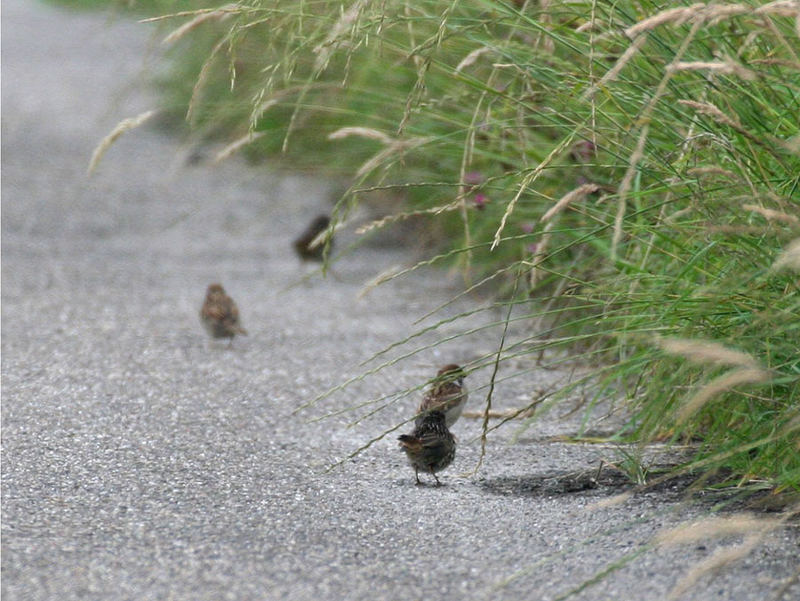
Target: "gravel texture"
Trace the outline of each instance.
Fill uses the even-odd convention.
[[[411,416],[419,391],[369,416],[371,407],[339,412],[389,393],[422,384],[443,363],[467,361],[494,349],[501,333],[489,324],[503,316],[488,310],[419,337],[410,347],[422,350],[298,413],[314,396],[365,370],[357,364],[418,328],[414,320],[456,295],[459,280],[451,274],[421,271],[362,294],[364,283],[382,271],[413,260],[403,249],[367,245],[337,263],[333,278],[312,277],[290,252],[290,240],[330,198],[326,182],[229,161],[219,166],[188,161],[189,148],[151,126],[129,132],[112,147],[92,178],[85,177],[90,151],[119,120],[155,106],[156,98],[142,82],[155,41],[148,26],[95,14],[67,13],[29,1],[6,0],[2,17],[2,402],[2,592],[4,600],[322,599],[375,600],[456,599],[558,599],[575,589],[574,599],[661,600],[693,568],[742,538],[715,539],[669,548],[647,547],[654,532],[710,513],[710,503],[685,503],[678,488],[666,486],[605,508],[592,505],[624,490],[621,479],[604,475],[596,485],[585,474],[618,455],[612,446],[553,442],[552,435],[575,432],[576,418],[559,420],[560,407],[520,435],[515,425],[500,429],[489,440],[486,459],[476,475],[466,476],[478,460],[480,421],[465,418],[453,427],[460,442],[455,465],[441,474],[445,487],[417,487],[394,438],[402,426],[350,460],[348,454]],[[754,551],[714,578],[705,573],[682,599],[771,600],[798,568],[800,536],[795,525],[773,531]],[[206,286],[220,280],[238,303],[251,336],[235,339],[231,349],[207,339],[197,316]],[[501,369],[501,377],[522,373],[497,385],[495,406],[518,407],[570,373],[536,369],[523,361]],[[472,411],[480,407],[490,369],[470,373]],[[478,306],[462,297],[422,326]],[[484,328],[457,340],[422,348],[472,328]],[[800,598],[796,582],[781,598]],[[592,577],[618,564],[604,579]],[[338,248],[354,236],[344,231]]]

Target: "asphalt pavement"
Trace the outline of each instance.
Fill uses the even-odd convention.
[[[270,600],[609,599],[662,600],[689,571],[742,539],[736,536],[656,549],[650,543],[655,532],[712,514],[713,502],[685,502],[679,485],[642,492],[617,505],[597,506],[627,488],[619,478],[603,475],[596,484],[587,475],[622,456],[614,445],[561,443],[553,436],[577,432],[581,416],[560,405],[522,432],[517,421],[493,432],[478,471],[480,420],[464,418],[452,428],[459,441],[456,463],[441,475],[444,487],[418,486],[395,441],[421,394],[419,390],[388,404],[380,398],[421,384],[443,363],[467,363],[496,349],[502,312],[490,308],[449,323],[449,317],[481,307],[487,300],[458,296],[459,275],[427,268],[369,290],[365,284],[382,272],[414,263],[412,249],[366,244],[337,262],[332,276],[321,279],[291,253],[290,241],[317,212],[330,209],[331,183],[234,158],[218,165],[192,159],[196,149],[153,124],[129,132],[111,147],[92,178],[85,173],[93,148],[120,120],[159,106],[147,76],[158,68],[158,40],[152,28],[119,16],[68,12],[31,1],[5,0],[2,17],[2,590],[3,600]],[[704,574],[681,599],[756,601],[774,599],[798,568],[800,534],[796,523],[773,531],[750,553],[717,574]],[[504,364],[493,404],[502,410],[518,407],[574,374],[569,367],[544,369],[523,358]],[[219,280],[239,304],[248,335],[228,345],[209,341],[197,318],[206,285]],[[393,343],[439,321],[443,323],[385,355],[386,367],[304,409],[319,394],[382,363],[359,364]],[[480,410],[491,370],[487,366],[470,373],[471,411]],[[350,227],[337,240],[338,251],[357,238]],[[800,599],[800,584],[783,589],[781,599]],[[510,340],[527,335],[522,321],[509,331]],[[593,428],[607,428],[599,411]],[[663,450],[650,448],[654,463]]]

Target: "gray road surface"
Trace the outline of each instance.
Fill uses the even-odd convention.
[[[515,428],[505,428],[489,441],[487,458],[476,476],[463,476],[477,461],[479,421],[464,419],[453,428],[461,442],[455,466],[443,474],[444,488],[416,487],[392,434],[329,474],[324,469],[411,414],[416,394],[354,424],[369,408],[318,418],[424,381],[440,363],[467,361],[491,350],[500,336],[496,328],[429,348],[295,416],[292,411],[324,390],[363,370],[358,363],[416,328],[412,321],[454,295],[458,282],[445,273],[418,273],[358,297],[364,282],[383,270],[410,261],[404,250],[366,247],[338,263],[336,279],[315,279],[286,290],[306,272],[289,252],[289,242],[311,213],[326,206],[326,183],[231,161],[220,166],[188,165],[182,143],[149,127],[132,132],[111,149],[93,179],[84,175],[92,148],[122,118],[156,106],[141,77],[153,41],[148,27],[92,14],[70,14],[26,0],[6,0],[2,16],[2,588],[3,600],[274,600],[557,599],[620,561],[621,567],[571,598],[660,600],[693,567],[736,538],[648,551],[647,542],[658,530],[708,513],[709,505],[685,505],[674,490],[652,491],[608,509],[590,507],[622,489],[610,485],[574,492],[554,475],[596,468],[601,459],[615,458],[613,447],[548,443],[547,435],[574,430],[575,422],[544,419],[511,444]],[[774,532],[751,554],[714,579],[704,576],[683,599],[768,600],[797,569],[800,537],[795,526]],[[231,350],[207,340],[196,317],[206,284],[219,279],[239,303],[250,337],[236,340]],[[536,370],[523,362],[500,373],[528,372],[497,387],[496,405],[515,407],[568,373]],[[490,310],[420,338],[419,347],[499,318]],[[485,368],[470,375],[476,410],[489,375]],[[437,320],[473,307],[467,298],[438,313]],[[783,598],[800,599],[797,584]]]

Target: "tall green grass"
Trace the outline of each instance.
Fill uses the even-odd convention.
[[[394,217],[364,226],[367,231],[417,214],[443,235],[431,263],[460,266],[467,286],[489,280],[502,298],[526,309],[531,335],[483,360],[489,363],[549,349],[569,349],[569,359],[602,364],[592,382],[595,399],[610,395],[627,401],[632,417],[621,437],[696,442],[688,467],[726,473],[736,482],[761,481],[779,488],[800,490],[800,283],[796,248],[779,268],[775,262],[800,234],[800,13],[797,3],[683,4],[667,9],[653,1],[530,1],[354,0],[349,2],[253,0],[164,19],[176,31],[172,36],[174,71],[162,84],[171,113],[204,134],[237,143],[251,158],[280,155],[292,169],[319,169],[353,178],[351,187],[336,207],[335,218],[342,221],[369,191],[388,189],[402,194]]]

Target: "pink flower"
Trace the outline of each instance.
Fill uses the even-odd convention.
[[[535,227],[536,226],[532,223],[528,222],[520,224],[520,227],[524,233],[529,234],[530,234],[534,231]]]
[[[464,174],[464,183],[468,185],[475,186],[483,183],[484,179],[483,174],[477,171],[473,171]]]
[[[490,200],[485,194],[481,193],[476,193],[473,198],[473,204],[477,210],[483,210],[486,204],[490,202]]]
[[[535,254],[538,248],[538,244],[536,243],[531,243],[526,246],[526,250],[532,254]]]

